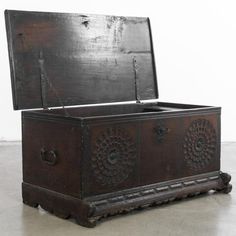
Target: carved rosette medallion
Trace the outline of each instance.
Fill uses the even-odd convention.
[[[184,157],[189,167],[193,168],[194,169],[201,169],[205,167],[209,164],[211,160],[214,156],[216,151],[216,143],[217,145],[216,137],[216,133],[214,128],[210,122],[211,121],[209,121],[205,119],[198,119],[194,121],[190,124],[190,125],[186,132],[184,140]]]
[[[92,157],[92,166],[96,180],[102,185],[107,186],[114,186],[124,181],[129,175],[133,170],[136,160],[137,154],[136,147],[133,140],[125,130],[118,128],[109,128],[104,131],[97,137]]]

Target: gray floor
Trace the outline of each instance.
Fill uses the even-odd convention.
[[[229,235],[236,236],[236,192],[234,189],[229,195],[221,194],[210,194],[188,200],[162,206],[132,213],[121,217],[113,217],[97,225],[97,227],[92,229],[87,229],[75,224],[72,220],[63,220],[49,214],[43,210],[31,208],[22,204],[21,199],[21,190],[20,186],[22,177],[21,172],[21,143],[0,143],[0,235],[5,236],[7,235],[12,236],[25,235],[30,236],[63,235],[82,235],[103,235],[116,236],[120,235],[124,236],[129,235],[159,235],[163,236],[172,235],[203,235],[212,236],[221,235],[225,236]],[[234,177],[236,173],[236,143],[224,143],[222,146],[222,170],[228,172]],[[236,182],[233,177],[232,184],[236,187]]]

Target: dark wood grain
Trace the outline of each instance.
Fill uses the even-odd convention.
[[[45,120],[40,122],[34,119],[28,119],[23,117],[22,127],[23,141],[22,145],[23,155],[23,180],[28,183],[33,183],[39,186],[76,197],[80,197],[81,193],[80,185],[78,184],[81,180],[80,178],[81,174],[78,168],[81,164],[81,136],[80,123],[77,125],[66,122],[52,122]],[[49,152],[55,152],[57,160],[53,165],[43,160],[42,155],[42,151],[48,153],[48,158],[54,158]],[[61,137],[63,132],[63,138]]]
[[[61,106],[100,103],[152,99],[158,97],[155,71],[155,67],[150,28],[149,18],[133,17],[126,17],[95,15],[90,15],[13,11],[5,11],[10,60],[12,73],[12,84],[14,104],[14,109],[20,109]]]
[[[156,206],[174,201],[196,196],[207,192],[213,190],[224,193],[229,193],[233,187],[229,183],[231,176],[226,173],[218,172],[209,172],[205,174],[194,176],[156,184],[143,186],[136,188],[105,194],[83,199],[80,199],[43,188],[39,186],[26,183],[22,183],[22,194],[24,203],[32,207],[36,207],[39,205],[44,209],[52,213],[61,218],[67,219],[71,217],[76,219],[77,223],[83,226],[90,228],[96,226],[97,221],[110,216],[129,212],[136,209],[140,210],[152,206]]]
[[[22,198],[25,204],[34,207],[40,206],[44,209],[62,218],[74,217],[81,226],[93,227],[99,219],[112,215],[193,196],[212,190],[228,194],[232,188],[229,175],[220,171],[221,108],[217,107],[149,101],[139,103],[140,99],[158,98],[150,23],[148,18],[86,15],[58,13],[48,13],[13,11],[6,11],[6,21],[11,71],[14,108],[19,109],[58,106],[63,107],[28,111],[22,111],[22,137],[23,171]],[[63,106],[98,103],[99,105],[68,107]],[[133,103],[123,103],[132,99]],[[121,100],[122,104],[112,104]],[[112,103],[108,105],[100,104],[105,102]]]

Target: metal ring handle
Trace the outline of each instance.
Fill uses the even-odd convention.
[[[57,163],[58,158],[57,156],[57,152],[53,150],[48,151],[43,148],[41,148],[40,155],[42,161],[47,164],[53,166]]]

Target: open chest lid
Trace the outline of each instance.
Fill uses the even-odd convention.
[[[5,14],[11,73],[14,109],[26,109],[104,103],[154,99],[158,98],[158,93],[152,39],[149,19],[141,17],[127,17],[57,13],[34,12],[6,10]]]

